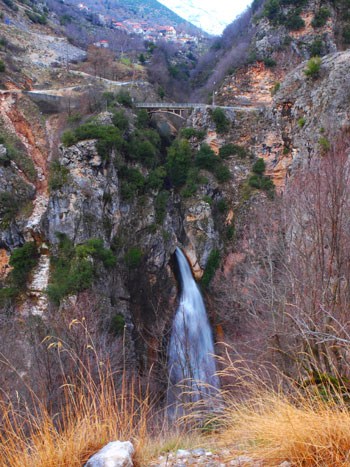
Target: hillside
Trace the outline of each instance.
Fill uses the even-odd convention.
[[[156,3],[133,2],[131,17],[128,4],[92,11],[98,4],[76,5],[48,0],[42,3],[1,0],[3,14],[0,19],[0,320],[0,372],[2,427],[0,434],[0,466],[81,466],[110,440],[130,441],[128,466],[187,465],[263,467],[344,467],[349,462],[349,368],[350,198],[350,61],[347,0],[319,5],[313,0],[258,0],[216,39],[178,46],[165,35],[155,42],[143,40],[144,31],[129,33],[104,19],[115,12],[122,21],[145,19]]]

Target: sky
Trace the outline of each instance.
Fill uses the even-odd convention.
[[[244,11],[246,7],[250,4],[252,0],[158,0],[163,4],[174,11],[181,16],[209,33],[218,35],[222,32],[226,25],[232,22],[238,14]]]

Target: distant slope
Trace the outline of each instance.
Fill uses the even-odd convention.
[[[138,21],[146,21],[152,24],[180,26],[187,28],[191,32],[195,34],[203,33],[200,29],[184,19],[164,5],[155,0],[85,0],[84,3],[89,7],[100,13],[114,16],[116,20],[124,20],[126,19]]]

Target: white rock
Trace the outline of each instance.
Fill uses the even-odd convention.
[[[230,466],[235,467],[242,467],[253,462],[253,459],[250,457],[244,455],[240,455],[242,456],[239,456],[235,459],[230,462]]]
[[[286,461],[285,461],[281,463],[279,467],[292,467],[292,464],[290,462]]]
[[[189,451],[180,449],[176,451],[178,452],[176,453],[177,457],[183,458],[185,457],[189,457],[191,455]]]
[[[85,467],[133,467],[132,456],[134,452],[134,447],[130,441],[122,442],[118,441],[110,442],[88,460]]]

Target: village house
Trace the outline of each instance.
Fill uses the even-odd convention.
[[[105,40],[100,40],[102,41],[98,41],[93,44],[95,47],[102,48],[109,48],[109,43]]]

